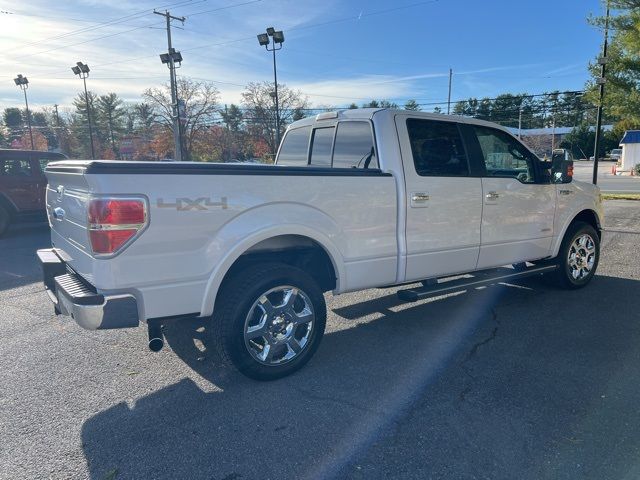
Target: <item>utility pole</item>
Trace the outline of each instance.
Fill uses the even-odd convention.
[[[601,72],[600,77],[595,81],[599,86],[599,103],[597,111],[597,116],[594,147],[594,164],[592,181],[594,185],[597,184],[598,167],[598,162],[602,120],[604,91],[606,80],[607,46],[608,48],[608,33],[610,13],[610,5],[608,0],[607,2],[606,17],[605,21],[604,40],[602,52],[602,56],[598,61],[601,67]]]
[[[518,136],[519,140],[521,138],[522,122],[523,105],[526,97],[523,97],[521,100],[519,110],[518,129]]]
[[[56,127],[59,128],[60,126],[60,122],[58,110],[58,104],[54,104],[55,115],[56,119]]]
[[[58,145],[58,149],[62,150],[61,149],[60,142],[60,122],[58,110],[58,104],[54,104],[54,108],[56,121],[56,128],[55,132]]]
[[[176,52],[172,47],[171,30],[171,20],[178,20],[184,24],[185,17],[180,17],[172,16],[169,11],[161,12],[154,10],[154,14],[164,16],[166,20],[166,25],[168,49],[168,54],[161,54],[162,63],[167,63],[170,71],[170,83],[172,107],[172,114],[175,151],[175,156],[177,161],[183,161],[182,130],[178,105],[178,97],[176,76],[175,69],[176,69],[175,62],[181,63],[182,59],[180,52]]]
[[[451,114],[450,113],[451,98],[452,84],[452,74],[453,76],[452,68],[450,68],[449,71],[449,77],[448,94],[447,111],[447,115]]]

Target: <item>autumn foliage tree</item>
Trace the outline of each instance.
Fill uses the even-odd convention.
[[[191,159],[193,155],[193,150],[199,136],[212,124],[219,110],[218,102],[219,90],[209,82],[198,81],[181,76],[178,80],[178,97],[184,104],[183,139],[186,159]],[[144,91],[143,96],[144,100],[156,111],[157,119],[172,132],[173,125],[173,106],[172,108],[170,87],[168,84],[160,88],[150,88]]]

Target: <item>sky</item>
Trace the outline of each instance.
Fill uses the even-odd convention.
[[[271,26],[284,31],[285,41],[277,56],[278,82],[305,93],[313,107],[343,107],[353,102],[361,104],[375,98],[403,103],[414,98],[429,112],[438,102],[446,111],[450,67],[453,71],[452,101],[473,97],[492,97],[506,92],[536,94],[553,90],[565,91],[582,89],[588,77],[587,64],[598,55],[603,34],[586,22],[589,16],[603,13],[600,0],[393,0],[143,0],[67,0],[58,3],[47,0],[0,0],[0,43],[4,46],[0,79],[0,107],[23,106],[24,98],[12,79],[19,73],[29,77],[29,103],[37,108],[59,104],[64,112],[83,85],[70,69],[78,60],[87,63],[91,69],[87,87],[99,94],[115,92],[128,102],[139,102],[144,89],[168,83],[169,72],[157,56],[168,49],[164,17],[152,14],[154,8],[170,11],[172,15],[186,17],[185,23],[173,22],[173,45],[185,58],[177,74],[213,82],[220,92],[220,104],[240,103],[243,86],[252,81],[273,81],[272,56],[257,43],[256,35]]]

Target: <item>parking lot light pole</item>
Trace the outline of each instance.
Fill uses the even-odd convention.
[[[266,50],[273,53],[274,86],[275,108],[276,120],[275,118],[276,130],[274,150],[274,155],[276,154],[280,143],[280,117],[279,110],[278,87],[276,61],[276,51],[281,49],[284,41],[284,35],[282,31],[277,31],[272,27],[268,27],[265,33],[258,34],[257,37],[260,45],[265,47]],[[269,48],[271,36],[273,40],[273,46]]]
[[[14,81],[17,86],[23,91],[25,100],[26,112],[28,128],[30,137],[31,147],[32,150],[35,150],[31,122],[29,107],[27,97],[27,91],[29,82],[27,78],[21,74],[18,74]]]
[[[95,153],[93,137],[92,131],[91,116],[90,108],[87,89],[86,83],[86,79],[89,75],[90,69],[88,65],[81,62],[77,62],[76,66],[71,67],[73,73],[79,76],[83,81],[84,85],[85,99],[90,139],[91,151],[92,159],[95,159]]]

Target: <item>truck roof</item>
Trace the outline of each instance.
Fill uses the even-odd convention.
[[[356,109],[346,109],[324,112],[314,116],[310,116],[292,123],[288,128],[296,128],[304,126],[308,126],[325,121],[336,120],[371,120],[374,116],[383,115],[394,116],[398,114],[408,114],[420,118],[435,120],[457,121],[463,123],[488,126],[495,128],[499,128],[510,133],[506,128],[494,123],[470,117],[417,111],[412,111],[401,109],[379,108],[358,108]]]

